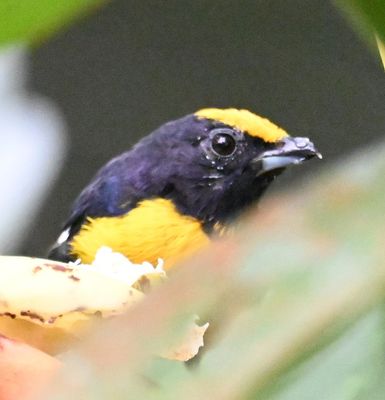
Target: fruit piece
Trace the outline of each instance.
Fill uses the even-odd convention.
[[[168,359],[172,360],[183,361],[187,361],[191,359],[198,354],[200,347],[204,346],[203,337],[206,331],[209,326],[209,323],[207,323],[202,326],[198,326],[197,324],[193,323],[180,343],[167,351],[162,353],[161,356]]]
[[[21,342],[15,341],[0,335],[0,399],[5,400],[24,400],[41,398],[41,394],[45,387],[52,379],[60,367],[60,362],[54,358],[40,351]]]
[[[155,268],[150,263],[134,264],[121,254],[112,252],[110,248],[101,248],[92,265],[76,264],[67,264],[49,260],[24,257],[0,256],[0,334],[22,341],[50,354],[57,354],[66,350],[80,337],[84,337],[98,320],[121,314],[144,297],[146,292],[167,278],[160,260]],[[163,354],[164,358],[186,361],[195,356],[203,344],[203,336],[209,324],[200,327],[193,323],[181,343]]]
[[[143,298],[143,293],[130,285],[134,282],[138,282],[145,276],[161,276],[165,274],[160,266],[158,270],[147,264],[142,268],[146,274],[138,273],[142,265],[135,265],[129,269],[125,263],[121,263],[121,269],[110,269],[107,259],[104,270],[99,264],[95,266],[68,264],[42,259],[22,257],[0,256],[0,333],[23,341],[51,354],[63,351],[78,336],[91,327],[89,323],[101,317],[108,317],[122,313],[131,306]]]

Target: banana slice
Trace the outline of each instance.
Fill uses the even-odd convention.
[[[112,252],[109,248],[103,247],[98,252],[92,265],[62,263],[44,259],[12,256],[0,256],[0,334],[19,340],[52,355],[65,351],[80,337],[84,337],[98,319],[112,317],[122,313],[142,299],[150,288],[167,279],[160,259],[156,268],[148,263],[134,264],[121,254]],[[198,326],[194,321],[180,343],[162,354],[163,357],[175,360],[186,361],[195,356],[203,345],[203,336],[209,324]]]
[[[122,255],[115,256],[110,249],[100,249],[94,265],[83,265],[67,264],[44,259],[8,256],[0,256],[0,333],[9,337],[21,340],[50,354],[55,354],[66,349],[74,339],[84,334],[85,330],[90,328],[90,323],[100,318],[105,318],[120,314],[143,298],[142,286],[147,286],[166,277],[160,264],[155,268],[147,263],[137,265],[121,259]]]

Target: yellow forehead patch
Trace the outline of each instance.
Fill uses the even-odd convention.
[[[288,133],[267,119],[254,114],[247,110],[231,108],[227,109],[207,108],[205,109],[201,109],[194,114],[199,117],[218,121],[244,132],[247,132],[250,136],[257,137],[267,142],[273,143],[278,141],[287,136],[288,136]]]

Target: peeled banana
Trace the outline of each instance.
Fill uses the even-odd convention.
[[[7,256],[0,256],[0,334],[22,341],[52,355],[63,352],[77,339],[86,335],[95,321],[121,314],[144,297],[148,288],[166,279],[161,260],[155,268],[149,263],[133,264],[119,253],[114,253],[108,248],[101,248],[92,265],[67,264],[38,258]],[[208,324],[201,327],[193,326],[184,343],[178,348],[172,349],[166,353],[165,357],[185,361],[194,356],[203,344],[203,335],[207,328]]]

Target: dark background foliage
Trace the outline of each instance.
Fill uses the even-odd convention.
[[[325,156],[324,165],[346,155],[355,149],[372,142],[381,135],[385,127],[383,70],[380,62],[350,28],[343,17],[333,5],[323,0],[238,0],[199,0],[195,1],[115,0],[102,9],[61,32],[33,52],[31,84],[34,90],[53,99],[61,109],[67,122],[70,144],[66,165],[36,220],[23,249],[24,254],[43,255],[56,236],[74,198],[99,167],[113,156],[129,148],[136,140],[164,122],[207,106],[247,108],[271,119],[295,135],[312,137]],[[276,188],[292,183],[292,176],[305,173],[303,168],[290,173]],[[306,173],[311,177],[320,164],[306,165]]]

